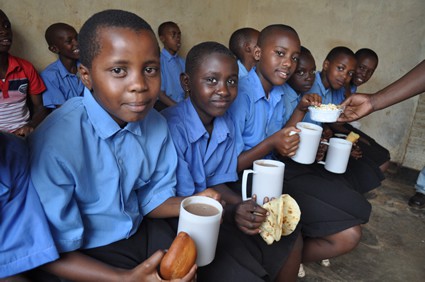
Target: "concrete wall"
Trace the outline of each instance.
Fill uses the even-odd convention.
[[[183,33],[182,55],[186,54],[190,47],[199,42],[207,40],[214,40],[227,45],[230,34],[238,27],[249,26],[260,29],[271,23],[285,23],[294,27],[299,33],[302,43],[313,52],[319,70],[324,58],[330,49],[338,45],[344,45],[356,50],[363,47],[373,48],[381,59],[377,70],[369,83],[358,90],[362,92],[373,92],[387,85],[401,76],[425,58],[425,0],[354,0],[269,0],[265,1],[247,0],[216,0],[212,1],[182,0],[137,0],[117,1],[105,0],[89,1],[75,0],[71,1],[55,0],[0,0],[0,6],[11,19],[14,33],[12,53],[30,60],[40,71],[56,57],[48,51],[44,38],[44,31],[52,23],[61,21],[71,24],[78,30],[86,19],[95,12],[109,8],[117,8],[129,10],[137,13],[150,23],[155,30],[162,21],[171,20],[178,23]],[[412,126],[417,108],[423,111],[423,107],[417,107],[419,96],[373,114],[361,120],[362,129],[391,151],[393,161],[418,169],[424,165],[423,161],[415,161],[418,155],[423,156],[425,142],[422,137],[418,145],[409,147],[410,153],[405,157]],[[422,122],[415,130],[424,133],[425,129]]]

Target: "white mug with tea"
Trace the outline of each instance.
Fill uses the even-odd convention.
[[[223,208],[221,204],[214,199],[204,196],[192,196],[185,199],[181,202],[177,234],[181,231],[188,233],[194,241],[197,249],[197,255],[196,264],[199,266],[203,266],[207,265],[213,261],[215,254]]]
[[[254,161],[253,165],[253,169],[244,170],[242,180],[242,197],[244,201],[248,199],[247,190],[247,184],[248,176],[251,172],[253,174],[252,181],[252,194],[257,196],[256,200],[257,204],[262,205],[265,197],[268,197],[270,199],[279,197],[282,193],[284,177],[285,164],[279,161],[273,160],[264,159]]]
[[[351,154],[352,142],[339,138],[330,138],[329,143],[325,142],[321,142],[324,144],[328,144],[328,148],[325,162],[321,161],[317,163],[325,164],[325,169],[331,172],[341,174],[345,172],[347,167],[350,155]]]
[[[312,123],[304,122],[298,122],[296,125],[297,130],[298,129],[302,131],[298,133],[300,138],[300,143],[295,155],[291,158],[295,161],[302,164],[310,164],[314,163],[319,145],[323,129],[322,127]]]

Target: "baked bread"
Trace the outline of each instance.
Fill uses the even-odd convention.
[[[183,278],[190,270],[195,263],[197,256],[196,246],[193,240],[187,233],[180,231],[172,243],[169,249],[162,259],[160,265],[160,274],[162,278],[166,280],[177,279]]]
[[[263,207],[269,211],[269,214],[265,220],[260,227],[261,231],[260,235],[268,245],[272,244],[275,241],[279,241],[282,236],[286,236],[291,234],[295,230],[298,223],[300,219],[301,213],[298,205],[294,199],[290,196],[286,194],[282,194],[279,198],[274,199],[263,205]]]
[[[352,142],[350,143],[354,143],[360,138],[359,134],[356,133],[351,131],[347,137],[346,136],[346,140]]]

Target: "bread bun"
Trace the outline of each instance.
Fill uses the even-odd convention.
[[[179,232],[179,233],[174,240],[171,245],[169,249],[162,259],[160,265],[160,274],[163,279],[169,280],[174,279],[178,279],[184,277],[190,270],[195,263],[197,255],[196,247],[193,240],[187,233],[183,232]]]

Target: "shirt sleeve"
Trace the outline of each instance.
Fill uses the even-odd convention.
[[[33,65],[29,63],[26,67],[25,69],[25,73],[27,76],[29,80],[28,94],[33,95],[37,95],[42,93],[46,88],[44,83],[42,79]]]
[[[59,84],[59,79],[54,73],[50,73],[42,72],[41,76],[46,87],[46,89],[43,93],[43,105],[48,108],[56,108],[56,105],[61,105],[65,102],[65,98],[62,94]]]

